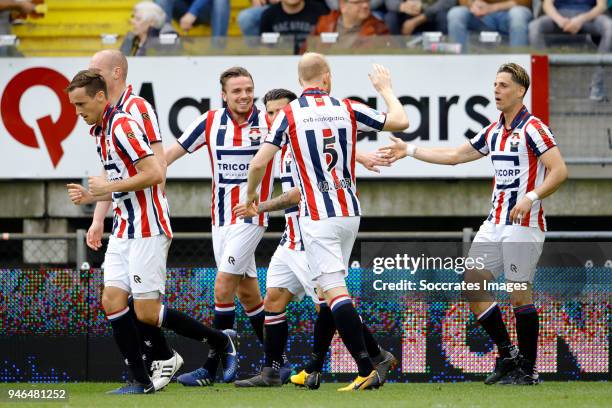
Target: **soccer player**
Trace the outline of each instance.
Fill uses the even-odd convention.
[[[281,159],[279,163],[279,176],[281,180],[283,194],[278,197],[247,208],[241,203],[233,209],[239,217],[252,217],[261,213],[284,209],[286,222],[285,230],[280,243],[271,260],[266,281],[266,295],[264,299],[265,315],[264,338],[265,363],[260,374],[245,380],[236,381],[235,385],[241,387],[255,387],[278,386],[283,384],[280,369],[284,363],[284,352],[288,336],[288,327],[286,319],[286,307],[292,299],[300,300],[306,293],[312,298],[318,313],[314,336],[315,342],[313,363],[297,375],[292,377],[293,383],[312,389],[319,389],[323,363],[335,332],[332,315],[324,300],[315,293],[314,280],[305,255],[300,230],[298,205],[300,201],[299,181],[291,150],[286,144],[281,150]],[[365,324],[363,324],[364,341],[370,357],[384,382],[388,372],[397,362],[393,355],[379,347]],[[280,110],[298,97],[292,92],[284,89],[274,89],[265,94],[263,100],[269,122],[273,122]],[[356,160],[370,170],[379,172],[378,166],[388,166],[385,160],[380,159],[377,154],[362,154],[357,152]]]
[[[300,227],[308,264],[320,290],[331,310],[335,325],[345,345],[357,363],[359,373],[357,378],[349,385],[338,390],[343,391],[361,390],[379,387],[381,380],[371,361],[365,348],[360,318],[355,309],[347,289],[345,280],[350,255],[358,230],[361,212],[355,186],[355,155],[357,131],[402,131],[408,126],[408,120],[403,107],[393,93],[388,70],[377,65],[370,77],[371,82],[384,99],[388,108],[388,114],[380,113],[363,104],[347,100],[340,100],[329,96],[332,82],[328,63],[321,54],[307,53],[299,60],[298,75],[303,91],[302,96],[285,107],[275,120],[264,145],[250,163],[246,207],[250,206],[258,200],[257,188],[264,176],[267,167],[277,151],[288,144],[293,154],[298,171],[301,195],[300,210]]]
[[[242,67],[232,67],[221,73],[220,80],[223,100],[227,103],[227,108],[208,111],[192,122],[179,139],[164,152],[168,166],[187,153],[193,153],[202,146],[206,146],[211,164],[213,176],[211,208],[213,247],[218,272],[216,276],[214,289],[215,305],[213,325],[218,329],[229,329],[233,327],[235,318],[235,308],[234,299],[237,295],[248,316],[259,340],[263,345],[264,306],[258,286],[254,252],[264,233],[269,218],[264,213],[257,217],[241,219],[232,212],[233,207],[246,199],[246,185],[249,162],[259,149],[268,130],[265,115],[254,106],[254,84],[250,73]],[[203,367],[178,377],[178,381],[184,385],[197,386],[210,384],[214,381],[220,360],[218,355],[211,353]],[[273,164],[269,163],[265,170],[264,181],[258,193],[266,201],[271,195],[272,171]],[[224,377],[224,382],[231,382],[234,378]]]
[[[155,157],[159,162],[165,174],[166,165],[163,148],[161,135],[156,114],[152,106],[143,98],[133,93],[131,85],[126,85],[128,66],[126,57],[119,50],[103,50],[95,53],[89,64],[89,69],[100,74],[106,81],[109,100],[116,108],[129,114],[138,124],[147,138]],[[148,325],[136,320],[142,342],[141,346],[146,365],[157,391],[167,385],[183,363],[182,357],[168,346],[162,330],[155,326]],[[89,247],[96,251],[100,248],[104,227],[104,219],[111,206],[111,201],[97,201],[91,226],[88,230],[86,242]],[[130,313],[134,314],[133,298],[129,298]],[[160,188],[163,195],[163,183]]]
[[[166,259],[172,236],[167,201],[159,186],[163,179],[163,170],[158,160],[154,157],[146,136],[135,120],[109,103],[106,85],[103,76],[89,69],[78,73],[72,80],[67,89],[70,102],[75,106],[77,112],[92,128],[92,135],[96,136],[97,150],[107,175],[89,178],[89,191],[76,184],[68,184],[68,194],[74,204],[83,204],[112,200],[114,212],[113,232],[105,255],[104,284],[102,304],[113,331],[114,338],[130,370],[133,380],[124,386],[110,393],[117,394],[138,394],[155,392],[155,386],[148,374],[143,361],[138,329],[128,306],[128,297],[131,292],[134,299],[135,315],[139,321],[154,326],[167,328],[178,334],[209,344],[212,350],[225,355],[231,362],[227,367],[227,376],[237,369],[234,341],[235,332],[231,330],[223,332],[208,327],[176,310],[168,308],[162,304],[160,298],[165,293],[166,269]]]
[[[487,377],[484,384],[493,384],[505,377],[505,381],[517,384],[538,384],[536,365],[539,324],[537,311],[533,303],[532,285],[538,260],[542,250],[546,227],[542,199],[554,193],[565,180],[568,173],[563,159],[550,130],[541,120],[531,115],[522,103],[530,84],[528,73],[518,64],[508,63],[498,69],[494,84],[496,107],[502,112],[498,121],[492,123],[463,145],[453,148],[425,148],[406,143],[392,136],[393,144],[380,150],[381,155],[393,161],[409,156],[429,163],[453,165],[473,161],[490,154],[495,172],[491,211],[476,235],[469,254],[471,258],[484,257],[485,270],[469,270],[464,277],[467,282],[479,283],[481,290],[466,293],[473,313],[497,346],[499,354],[493,373]],[[527,289],[514,291],[509,295],[515,313],[518,341],[518,350],[511,342],[498,305],[484,288],[483,282],[497,279],[502,272],[509,283],[524,283]]]

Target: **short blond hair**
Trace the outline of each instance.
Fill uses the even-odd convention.
[[[503,72],[511,74],[511,79],[516,83],[525,88],[525,94],[529,88],[530,84],[530,79],[529,75],[525,69],[521,66],[515,63],[505,63],[499,67],[497,72],[498,74]]]
[[[302,56],[298,64],[298,78],[305,82],[310,82],[320,80],[323,76],[323,74],[330,72],[329,66],[324,56],[318,53],[308,52]]]

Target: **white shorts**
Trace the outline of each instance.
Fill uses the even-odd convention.
[[[105,286],[115,286],[132,293],[136,298],[138,294],[154,292],[165,293],[166,273],[166,262],[171,240],[164,233],[153,237],[126,239],[121,239],[111,236],[108,244],[104,262],[104,278]]]
[[[265,231],[265,227],[257,225],[244,223],[225,226],[212,226],[213,248],[218,271],[247,277],[257,277],[255,258],[254,253]]]
[[[322,274],[338,272],[343,271],[347,276],[352,249],[357,236],[360,222],[360,216],[354,216],[352,217],[332,217],[325,219],[314,221],[309,217],[300,217],[300,227],[308,264],[312,270],[313,278],[316,279]]]
[[[289,249],[279,245],[276,250],[272,258],[267,273],[266,288],[284,288],[290,291],[294,296],[294,300],[300,301],[306,294],[311,297],[315,304],[320,303],[318,297],[315,292],[313,274],[310,269],[307,262],[305,251],[298,251]]]
[[[538,261],[542,252],[545,236],[544,232],[537,228],[514,225],[505,225],[495,224],[489,221],[484,221],[475,237],[469,252],[469,257],[476,259],[480,257],[486,270],[490,271],[496,279],[504,272],[506,280],[516,282],[533,282]]]

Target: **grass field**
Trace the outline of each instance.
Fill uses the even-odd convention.
[[[7,403],[6,395],[9,388],[31,388],[29,384],[0,384],[1,391],[0,406],[31,407],[99,407],[118,408],[141,407],[149,408],[192,407],[217,408],[236,407],[281,407],[285,408],[302,407],[351,407],[385,408],[400,407],[471,407],[494,408],[512,407],[517,408],[540,407],[612,407],[612,382],[547,382],[535,387],[485,386],[481,383],[413,384],[387,384],[381,390],[349,393],[340,393],[335,390],[342,384],[326,383],[316,392],[285,385],[282,389],[237,389],[232,385],[217,385],[205,388],[188,388],[173,383],[163,391],[152,395],[117,396],[105,395],[105,392],[120,384],[101,383],[59,384],[55,386],[44,384],[40,388],[67,389],[69,396],[68,402],[29,402]]]

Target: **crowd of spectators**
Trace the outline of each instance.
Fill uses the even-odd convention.
[[[254,37],[270,32],[293,36],[295,54],[305,50],[308,36],[331,32],[337,34],[335,42],[339,48],[347,49],[359,45],[359,41],[365,37],[380,35],[417,35],[422,32],[435,31],[445,34],[448,41],[460,44],[460,52],[469,52],[471,36],[484,31],[497,31],[510,47],[531,47],[541,49],[570,42],[595,44],[599,53],[612,53],[612,19],[609,8],[612,4],[612,0],[252,0],[252,5],[238,13],[237,21],[243,36]],[[199,24],[210,24],[213,37],[227,37],[230,14],[230,0],[155,0],[155,3],[144,1],[135,6],[131,22],[133,28],[126,38],[121,48],[126,55],[144,55],[152,38],[172,29],[169,23],[174,19],[184,34]],[[590,98],[599,101],[605,99],[603,88],[604,68],[598,66],[591,80]]]

